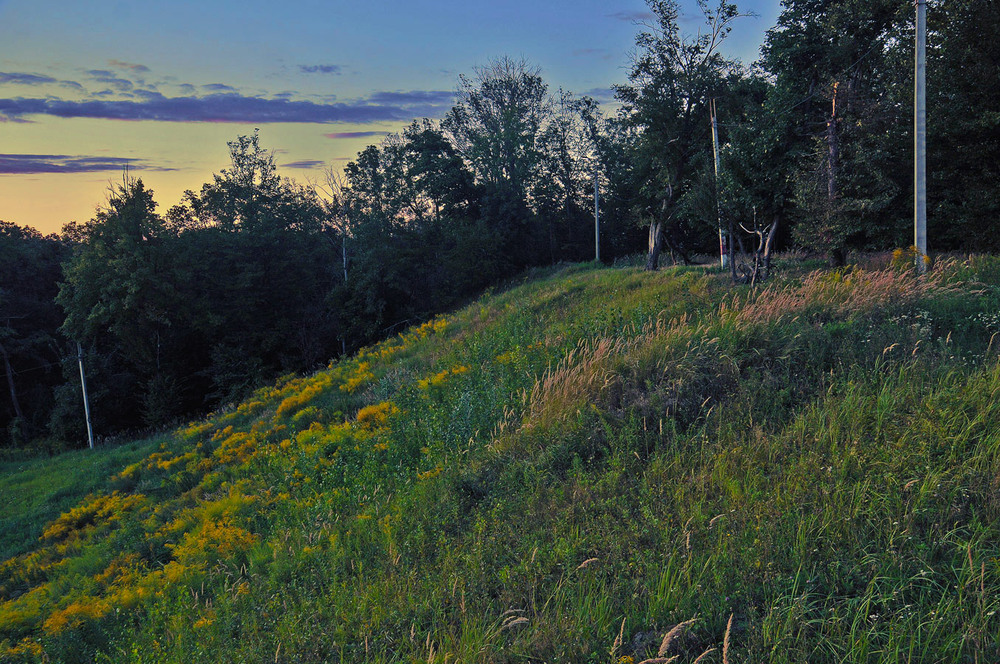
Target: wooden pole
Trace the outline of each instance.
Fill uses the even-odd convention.
[[[595,261],[600,262],[600,224],[599,193],[599,173],[597,164],[595,162],[594,173],[594,205],[595,227]]]

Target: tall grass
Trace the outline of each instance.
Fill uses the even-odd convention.
[[[763,289],[732,292],[720,276],[688,269],[658,273],[580,265],[552,271],[386,342],[314,376],[289,379],[228,412],[181,429],[149,455],[114,475],[102,490],[47,526],[48,536],[0,565],[0,658],[16,661],[158,661],[577,662],[983,662],[1000,660],[1000,541],[997,486],[1000,371],[991,315],[1000,306],[1000,260],[979,258],[942,264],[923,280],[885,268],[798,274],[786,266],[782,280]]]

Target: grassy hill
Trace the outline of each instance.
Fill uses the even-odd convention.
[[[791,265],[765,289],[732,288],[722,275],[695,269],[642,272],[579,265],[535,273],[523,283],[417,328],[308,377],[290,377],[233,408],[93,465],[108,478],[96,483],[73,462],[0,468],[6,560],[0,564],[0,661],[131,662],[678,662],[1000,662],[1000,339],[1000,259],[973,258],[940,264],[926,279],[887,267],[801,274]],[[43,487],[71,504],[54,519],[33,498]]]

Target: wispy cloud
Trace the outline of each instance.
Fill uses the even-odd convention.
[[[168,97],[158,92],[146,90],[135,94],[133,99],[110,99],[112,90],[104,90],[83,101],[51,98],[0,98],[0,115],[12,120],[32,115],[45,115],[66,118],[85,118],[179,122],[258,123],[361,123],[408,120],[417,117],[441,117],[450,107],[453,93],[432,91],[391,92],[376,93],[367,98],[348,102],[328,103],[244,95],[230,92],[195,96]]]
[[[391,92],[385,91],[372,94],[369,99],[372,103],[383,104],[399,104],[404,105],[417,104],[452,105],[456,94],[452,91],[410,91],[406,92],[398,91]]]
[[[0,84],[38,85],[56,83],[57,80],[48,76],[26,73],[12,72],[0,72]]]
[[[301,160],[279,165],[284,168],[301,169],[313,169],[325,166],[326,162],[319,160]]]
[[[148,170],[167,171],[176,169],[160,167],[153,167],[141,160],[116,157],[94,156],[47,155],[21,154],[0,154],[0,174],[80,173],[93,172],[119,171],[126,167],[136,170]]]
[[[584,95],[592,98],[599,103],[608,103],[616,100],[614,88],[593,88],[584,92]]]
[[[384,131],[360,131],[358,132],[343,132],[327,133],[322,135],[328,138],[337,140],[342,139],[352,139],[376,137],[381,137],[389,135],[390,132]]]
[[[637,22],[653,20],[656,18],[653,13],[646,11],[621,11],[612,14],[608,14],[607,16],[614,19],[628,22]]]
[[[219,83],[213,83],[207,84],[201,86],[202,89],[211,92],[237,92],[237,89],[231,86],[225,84]]]
[[[150,83],[143,79],[151,69],[145,65],[115,59],[108,61],[108,67],[82,70],[80,81],[63,81],[44,75],[27,72],[0,72],[0,82],[29,86],[55,85],[74,92],[68,95],[46,94],[0,97],[0,121],[30,121],[35,116],[176,122],[261,123],[362,123],[409,120],[420,117],[442,117],[454,103],[454,92],[437,90],[379,91],[361,99],[341,100],[330,97],[310,97],[294,91],[269,92],[240,89],[222,82],[194,85],[168,77],[159,83]],[[333,64],[303,64],[298,67],[304,73],[339,74],[342,66]]]
[[[109,65],[116,68],[127,70],[138,73],[146,73],[150,72],[149,67],[141,64],[131,63],[113,59],[108,61]]]
[[[614,56],[609,50],[601,48],[584,48],[574,50],[571,54],[575,57],[598,57],[604,60],[609,60]]]
[[[129,92],[134,89],[135,85],[131,80],[120,77],[108,70],[90,70],[85,73],[90,75],[94,81],[101,83],[108,86],[118,92]]]
[[[338,75],[342,73],[342,68],[340,65],[332,64],[321,64],[317,65],[298,65],[300,72],[310,74],[314,73]]]

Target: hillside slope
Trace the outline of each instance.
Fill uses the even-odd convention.
[[[999,403],[1000,259],[975,258],[940,266],[924,280],[890,269],[791,274],[756,292],[728,287],[720,275],[681,269],[656,273],[577,266],[537,273],[525,283],[419,327],[312,376],[288,379],[234,408],[176,431],[156,452],[116,474],[98,491],[47,525],[36,546],[0,564],[0,660],[88,662],[638,662],[648,659],[683,662],[983,662],[1000,660],[1000,407]]]

